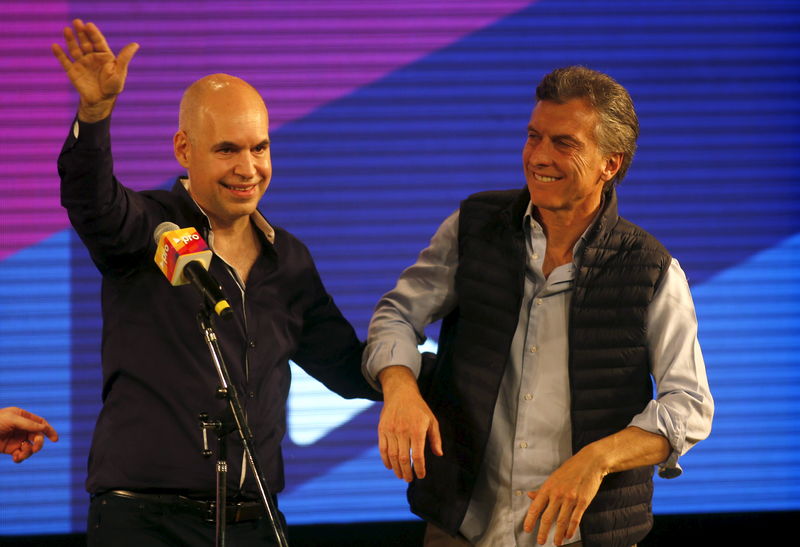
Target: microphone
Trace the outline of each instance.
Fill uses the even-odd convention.
[[[157,248],[154,260],[158,267],[173,286],[183,285],[190,283],[201,293],[211,308],[221,317],[226,318],[232,316],[232,309],[227,301],[220,285],[208,271],[213,254],[195,228],[191,227],[182,229],[172,222],[163,222],[156,227],[154,234],[154,238]]]

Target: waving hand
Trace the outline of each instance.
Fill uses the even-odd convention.
[[[67,75],[80,96],[78,115],[81,120],[87,122],[95,122],[107,117],[112,111],[117,95],[123,90],[129,63],[140,46],[136,43],[127,44],[116,57],[109,47],[104,36],[93,22],[86,23],[77,18],[73,22],[74,29],[66,26],[64,34],[68,56],[57,43],[52,45],[52,51],[63,67]]]

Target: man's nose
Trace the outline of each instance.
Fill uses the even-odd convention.
[[[244,179],[248,179],[253,178],[256,174],[255,161],[248,149],[240,154],[237,162],[234,168],[234,173]]]
[[[528,163],[532,166],[544,166],[552,164],[553,154],[553,149],[552,144],[546,139],[541,139],[540,141],[527,144],[530,148],[528,156]]]

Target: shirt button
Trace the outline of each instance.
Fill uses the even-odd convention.
[[[533,253],[531,256],[533,260],[534,259],[535,260],[539,258],[539,255],[537,253]]]
[[[537,298],[536,301],[536,305],[538,306],[542,305],[543,301],[543,299],[541,298]]]
[[[248,394],[251,399],[254,398],[255,398],[255,393],[252,391],[251,390]]]
[[[522,491],[520,490],[516,490],[515,492],[515,496],[522,496]]]
[[[524,399],[529,401],[530,400],[533,398],[531,393],[527,393],[524,395]]]
[[[256,342],[252,340],[250,342],[249,340],[248,346],[251,348],[255,348],[256,346]]]
[[[524,449],[525,448],[529,447],[528,446],[527,442],[523,442],[525,441],[519,443],[519,447]]]
[[[536,353],[538,350],[539,349],[535,346],[531,346],[530,348],[530,352],[532,353]]]

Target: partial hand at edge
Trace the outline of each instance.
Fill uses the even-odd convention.
[[[45,436],[54,442],[58,440],[58,434],[50,424],[42,417],[17,407],[0,408],[0,453],[10,454],[15,463],[20,463],[43,448]]]
[[[432,452],[441,457],[443,453],[438,421],[420,394],[416,381],[411,370],[404,366],[391,366],[380,372],[379,378],[384,394],[384,403],[378,428],[379,448],[382,460],[387,469],[393,470],[397,477],[410,483],[415,473],[420,480],[426,476],[424,449],[426,440],[430,443]]]
[[[74,19],[73,24],[74,30],[68,26],[63,30],[67,49],[72,59],[66,54],[58,44],[52,44],[51,48],[55,56],[61,64],[80,97],[78,116],[81,121],[92,123],[103,119],[110,115],[117,97],[123,90],[129,64],[139,47],[138,43],[131,43],[125,46],[116,57],[109,47],[104,36],[93,22],[84,24],[80,19]]]

